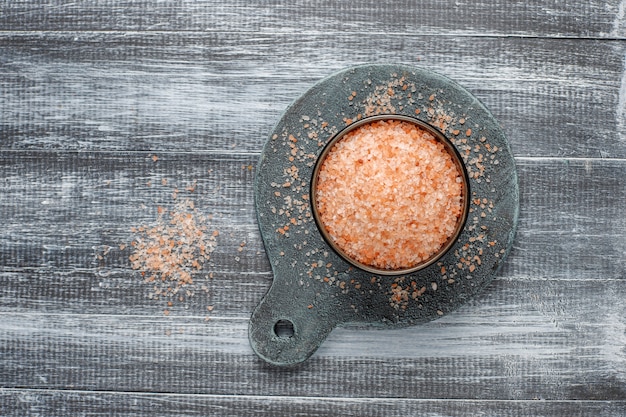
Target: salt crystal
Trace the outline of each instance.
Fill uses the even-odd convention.
[[[364,125],[348,133],[332,147],[319,171],[316,192],[316,202],[320,220],[333,241],[351,258],[363,264],[382,269],[394,269],[411,268],[439,251],[454,232],[462,213],[463,180],[452,157],[441,143],[426,131],[411,123],[394,120],[383,120]]]

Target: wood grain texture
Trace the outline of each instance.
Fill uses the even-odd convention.
[[[396,2],[348,1],[93,0],[0,0],[0,267],[0,416],[128,415],[393,416],[626,416],[626,88],[626,0],[529,1],[407,0]],[[433,323],[400,330],[338,328],[310,360],[297,369],[274,369],[257,359],[249,346],[247,332],[249,314],[271,284],[272,274],[258,233],[253,201],[254,168],[268,133],[287,105],[319,79],[348,66],[374,62],[396,62],[430,68],[463,84],[491,109],[509,137],[519,170],[521,207],[519,228],[512,252],[495,281],[477,298]],[[205,217],[208,230],[220,230],[215,251],[194,278],[194,293],[181,299],[154,298],[154,290],[131,265],[133,227],[155,224],[159,207],[169,211],[187,199]]]
[[[423,326],[399,330],[340,329],[335,331],[311,359],[296,369],[271,368],[254,356],[248,343],[247,320],[193,317],[44,314],[2,314],[3,329],[0,339],[4,354],[0,383],[3,387],[69,389],[104,391],[315,397],[524,400],[563,400],[567,399],[618,400],[625,398],[626,366],[621,348],[625,342],[624,308],[613,309],[606,307],[591,308],[586,312],[572,310],[584,300],[604,292],[584,283],[545,286],[552,299],[541,294],[542,286],[533,283],[517,293],[517,305],[526,313],[522,317],[511,309],[513,296],[500,301],[510,307],[494,308],[496,299],[473,302],[459,312]],[[559,297],[567,298],[571,308],[560,304],[561,311],[541,311],[525,301],[541,297],[544,309],[558,304]],[[625,295],[626,287],[613,289],[612,302]]]
[[[36,0],[24,1],[4,0],[0,4],[0,28],[13,31],[32,31],[61,30],[84,31],[114,30],[129,31],[226,31],[271,33],[275,32],[356,33],[398,33],[408,35],[420,34],[469,36],[519,36],[623,38],[626,34],[624,23],[624,7],[619,0],[598,0],[561,2],[557,1],[474,1],[430,0],[424,1],[406,0],[390,3],[368,0],[356,2],[338,1],[254,1],[236,0],[231,2],[201,1],[97,0],[86,3],[61,0],[48,1]]]
[[[214,395],[172,395],[153,393],[116,393],[81,391],[27,390],[0,389],[0,407],[11,410],[6,417],[22,417],[25,413],[34,417],[44,416],[48,417],[65,416],[69,413],[94,416],[126,416],[130,417],[151,416],[169,416],[174,415],[184,417],[215,415],[230,417],[253,414],[262,417],[303,416],[314,417],[401,417],[410,416],[437,417],[464,417],[469,416],[492,417],[532,417],[541,416],[570,417],[622,417],[626,404],[622,401],[611,402],[601,401],[519,401],[515,402],[462,400],[450,401],[407,399],[385,399],[379,398],[346,400],[333,398],[239,396],[235,397]]]
[[[626,343],[624,259],[624,208],[626,164],[621,160],[518,159],[522,207],[518,239],[502,274],[483,295],[458,311],[431,324],[399,331],[344,329],[334,332],[313,359],[298,370],[285,372],[268,368],[252,355],[247,339],[247,317],[269,286],[271,273],[264,255],[253,214],[251,167],[257,155],[164,154],[155,162],[149,154],[20,151],[3,153],[4,212],[11,213],[12,222],[2,231],[2,312],[0,345],[4,354],[0,386],[11,387],[192,393],[333,397],[339,395],[349,398],[369,397],[548,400],[583,399],[621,400],[625,397],[626,355],[621,347]],[[156,205],[172,205],[172,189],[197,180],[195,191],[176,198],[193,198],[197,207],[216,213],[212,225],[223,232],[212,263],[204,273],[214,271],[214,279],[204,279],[210,295],[199,294],[171,308],[171,317],[162,316],[167,303],[147,298],[151,288],[129,267],[128,254],[117,246],[132,239],[131,227],[154,221]],[[242,239],[248,241],[245,252],[235,251]],[[206,305],[216,306],[210,315]]]
[[[381,33],[371,37],[340,33],[330,38],[327,34],[169,33],[110,33],[106,32],[18,33],[0,33],[0,148],[109,151],[170,150],[258,153],[284,109],[318,80],[348,66],[369,62],[400,62],[432,69],[461,83],[484,102],[504,128],[516,156],[626,158],[626,81],[623,76],[626,41],[614,41],[519,38],[405,36]]]
[[[267,288],[271,274],[256,223],[253,196],[253,168],[257,161],[257,155],[164,154],[155,162],[149,153],[109,153],[20,151],[0,153],[0,191],[3,196],[0,209],[8,217],[0,234],[0,257],[4,260],[0,272],[0,300],[4,310],[43,309],[50,311],[141,314],[163,308],[163,304],[146,298],[150,288],[130,266],[131,242],[138,236],[130,230],[134,227],[154,224],[159,206],[170,209],[180,200],[191,199],[199,211],[214,217],[207,226],[221,232],[211,260],[197,277],[211,289],[213,301],[223,313],[247,317]],[[626,278],[626,206],[626,162],[622,160],[519,159],[521,211],[518,232],[514,247],[501,275],[508,280],[603,280],[615,282]],[[206,304],[196,303],[193,314],[201,314]],[[184,189],[195,183],[194,193]],[[174,189],[179,189],[177,200],[173,200]],[[205,278],[208,273],[214,273],[214,279]],[[247,245],[239,252],[242,241]]]

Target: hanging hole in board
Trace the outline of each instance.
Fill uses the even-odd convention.
[[[280,338],[285,339],[290,338],[294,336],[295,332],[294,326],[292,322],[288,320],[280,320],[275,323],[274,328],[274,334]]]

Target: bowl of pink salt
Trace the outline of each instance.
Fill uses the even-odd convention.
[[[324,148],[314,168],[311,186],[313,216],[324,239],[346,262],[369,272],[382,275],[396,275],[407,274],[424,268],[434,263],[452,247],[463,230],[469,209],[469,184],[464,164],[454,145],[437,129],[424,122],[411,117],[395,115],[378,115],[357,121],[335,135]]]

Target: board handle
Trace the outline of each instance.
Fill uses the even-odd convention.
[[[257,355],[268,363],[277,366],[295,366],[305,361],[315,352],[330,333],[339,324],[335,317],[315,307],[297,294],[290,293],[289,289],[279,285],[273,285],[252,314],[249,325],[249,338],[251,346]],[[283,280],[275,279],[274,284]]]

